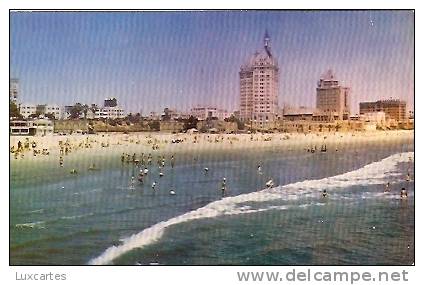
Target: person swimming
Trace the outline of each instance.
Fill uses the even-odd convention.
[[[209,168],[205,167],[204,170],[205,176],[209,170]]]
[[[407,192],[404,186],[401,190],[400,195],[401,198],[407,198],[408,196]]]
[[[175,191],[171,189],[169,193],[171,195],[176,195]]]
[[[260,163],[257,168],[258,173],[261,175],[262,173],[262,169]]]
[[[322,193],[322,197],[325,198],[328,196],[328,193],[326,189],[324,189]]]
[[[156,181],[155,180],[152,184],[152,186],[151,186],[154,191],[157,189],[155,189],[156,185]]]

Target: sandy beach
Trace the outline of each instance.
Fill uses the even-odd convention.
[[[191,151],[196,152],[205,150],[209,151],[251,149],[266,147],[280,147],[294,150],[319,148],[325,145],[335,150],[351,145],[369,142],[377,142],[381,143],[394,142],[398,140],[413,139],[414,131],[397,130],[397,131],[354,132],[350,133],[322,133],[300,134],[296,133],[260,134],[182,134],[156,133],[135,133],[131,134],[111,133],[88,135],[57,135],[41,137],[35,136],[30,137],[16,136],[10,136],[11,158],[16,161],[31,159],[35,160],[48,157],[58,158],[63,155],[66,149],[68,154],[72,154],[84,152],[83,150],[108,152],[120,152],[124,150],[137,153],[175,153]],[[24,146],[27,141],[27,148],[17,153],[18,144],[19,140]],[[61,144],[63,153],[61,155]]]

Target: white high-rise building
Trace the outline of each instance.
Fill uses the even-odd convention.
[[[251,121],[260,127],[265,126],[266,123],[274,121],[278,115],[278,97],[279,69],[277,60],[271,52],[270,37],[266,31],[264,38],[264,46],[262,50],[255,52],[253,56],[249,59],[247,63],[241,66],[239,74],[240,78],[240,116],[243,121]]]

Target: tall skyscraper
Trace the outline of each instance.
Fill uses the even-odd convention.
[[[17,102],[17,101],[19,89],[19,80],[15,78],[11,78],[10,81],[9,92],[10,96],[9,100],[15,103]]]
[[[242,65],[239,72],[240,80],[240,117],[244,122],[252,121],[260,127],[264,126],[267,122],[271,122],[275,120],[278,114],[278,91],[279,71],[277,59],[273,55],[271,51],[270,38],[266,31],[264,38],[263,49],[254,53],[246,64]]]
[[[317,91],[316,106],[319,111],[323,112],[327,116],[329,120],[345,120],[349,119],[350,111],[350,96],[349,98],[350,89],[346,87],[341,86],[338,80],[336,80],[332,70],[328,70],[325,74],[320,77],[316,91]]]

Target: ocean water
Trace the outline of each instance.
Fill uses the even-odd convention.
[[[174,169],[167,165],[163,171],[165,175],[161,179],[154,160],[143,186],[136,182],[133,190],[130,186],[131,176],[136,176],[139,170],[131,164],[121,163],[119,154],[125,147],[112,154],[91,151],[83,155],[72,154],[65,159],[65,168],[58,168],[57,164],[47,160],[31,161],[11,161],[10,208],[10,263],[14,265],[79,265],[90,264],[143,265],[155,264],[172,265],[368,265],[408,265],[414,263],[414,146],[411,140],[388,144],[356,144],[337,149],[330,146],[327,153],[309,153],[305,151],[268,147],[246,151],[210,151],[177,154]],[[223,198],[220,189],[223,176],[227,179],[227,194]],[[404,186],[408,191],[408,199],[399,199],[399,191]],[[101,169],[94,171],[85,170],[93,161]],[[276,188],[266,189],[265,183],[273,178]],[[387,181],[391,183],[391,193],[383,193]],[[69,174],[71,168],[80,169],[78,176]],[[330,196],[323,199],[320,192],[326,188]],[[152,192],[151,183],[157,181],[157,190]],[[407,171],[411,176],[411,182],[404,181]],[[257,164],[262,164],[262,174],[257,171]],[[169,195],[169,189],[174,189],[177,195]],[[204,166],[209,168],[208,174],[203,172]],[[159,152],[152,152],[154,159]]]

